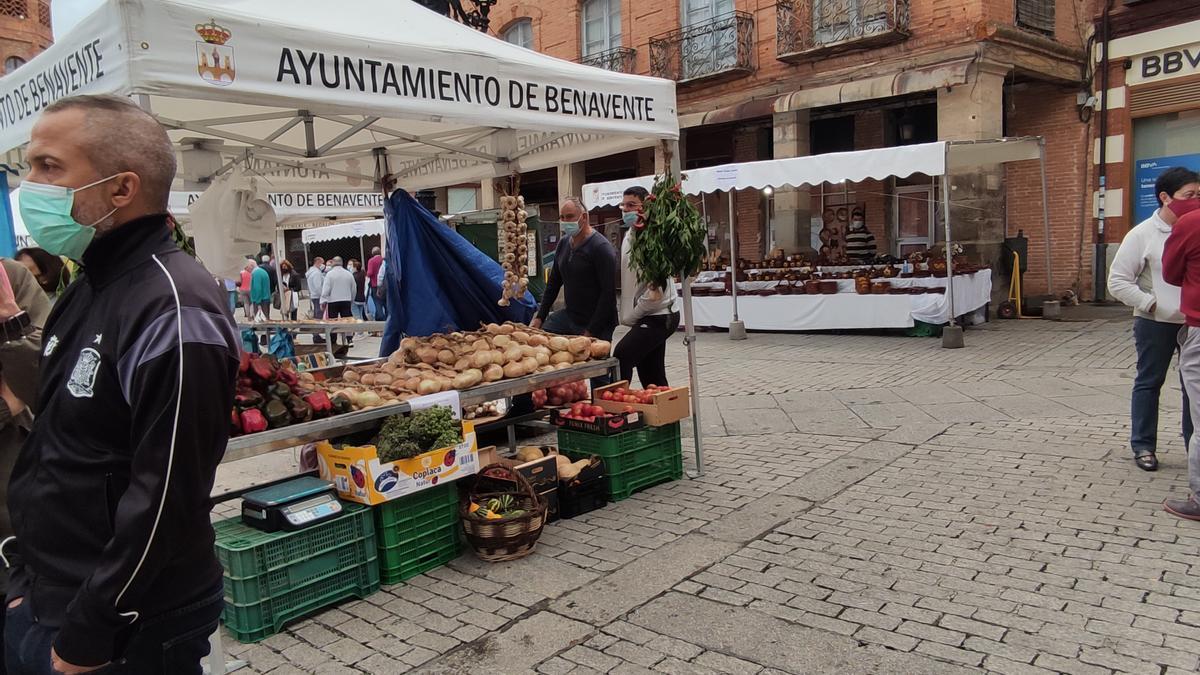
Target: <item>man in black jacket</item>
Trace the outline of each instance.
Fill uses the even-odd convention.
[[[586,210],[578,199],[568,198],[560,206],[560,224],[562,235],[538,313],[531,326],[553,333],[573,335],[584,335],[610,341],[617,324],[616,293],[617,255],[610,241],[590,226]],[[565,309],[550,313],[560,291],[565,287]]]
[[[82,673],[110,664],[105,673],[198,673],[222,607],[222,570],[213,552],[210,491],[227,439],[239,348],[228,305],[208,271],[174,244],[166,212],[176,157],[166,132],[152,117],[121,97],[82,96],[63,99],[47,107],[33,129],[27,157],[33,168],[24,186],[43,198],[20,202],[23,220],[40,243],[82,260],[83,274],[58,300],[44,329],[37,420],[16,464],[10,486],[9,505],[22,563],[12,574],[7,600],[6,659],[10,673]]]

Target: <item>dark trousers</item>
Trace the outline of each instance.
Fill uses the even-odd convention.
[[[1135,455],[1141,452],[1156,452],[1160,391],[1169,371],[1172,358],[1179,348],[1178,339],[1182,326],[1138,317],[1134,321],[1133,332],[1137,356],[1137,367],[1131,399],[1131,430],[1130,445]],[[1186,448],[1190,446],[1193,426],[1189,411],[1189,400],[1185,389],[1182,395],[1183,418],[1182,429]]]
[[[621,379],[631,382],[635,366],[642,388],[652,385],[668,386],[665,368],[666,342],[678,328],[680,323],[680,316],[678,312],[662,315],[644,316],[622,339],[616,346],[613,354],[620,362]]]
[[[343,318],[353,318],[352,304],[354,304],[350,301],[332,302],[327,303],[328,319]],[[337,333],[332,333],[332,342],[335,346],[338,342]],[[352,336],[346,335],[346,344],[353,344]]]
[[[223,606],[223,590],[218,589],[201,600],[184,607],[141,622],[135,627],[119,657],[114,662],[95,671],[99,675],[198,675],[202,674],[201,659],[210,653],[209,637],[216,629]],[[7,672],[11,675],[54,675],[58,672],[51,667],[50,652],[58,630],[36,622],[27,601],[14,608],[6,610],[4,641]]]
[[[387,300],[385,289],[382,287],[370,288],[370,293],[373,306],[373,320],[378,321],[385,321],[388,315]]]

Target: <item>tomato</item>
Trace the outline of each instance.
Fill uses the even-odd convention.
[[[603,417],[607,414],[603,407],[596,405],[590,406],[590,414],[595,417]]]
[[[631,403],[639,403],[637,396],[628,395],[624,397],[624,402],[628,404]]]
[[[632,407],[633,406],[628,405],[627,404],[624,408],[624,412],[627,413],[632,413],[637,411]]]
[[[627,394],[627,390],[623,387],[615,390],[614,395],[622,400]]]
[[[608,391],[604,391],[601,396],[601,399],[607,401],[611,401],[612,399],[612,393]]]

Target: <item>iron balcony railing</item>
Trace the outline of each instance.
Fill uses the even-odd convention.
[[[605,51],[592,54],[582,57],[578,62],[618,73],[634,73],[636,58],[636,49],[625,47],[617,47]]]
[[[909,0],[778,0],[776,7],[777,17],[777,58],[784,61],[804,61],[835,52],[870,48],[901,41],[909,37]]]
[[[718,16],[709,21],[695,24],[651,38],[649,42],[651,75],[685,82],[715,77],[742,75],[753,71],[754,44],[753,37],[754,19],[748,12],[735,11]]]

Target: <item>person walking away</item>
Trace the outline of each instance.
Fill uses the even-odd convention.
[[[176,166],[175,149],[161,124],[126,98],[114,96],[73,96],[46,105],[33,127],[26,155],[31,170],[21,188],[20,213],[32,236],[51,253],[82,261],[83,273],[59,300],[44,329],[36,417],[13,472],[7,499],[21,560],[9,580],[5,633],[6,659],[9,674],[105,672],[198,675],[223,606],[223,570],[215,555],[210,496],[216,469],[226,447],[240,350],[239,339],[221,290],[201,264],[177,247],[166,209]]]
[[[669,280],[666,288],[659,289],[648,283],[639,282],[631,257],[632,245],[639,229],[638,224],[644,225],[643,205],[648,192],[639,185],[626,190],[621,203],[622,217],[621,228],[626,230],[621,247],[621,264],[620,321],[631,329],[615,347],[613,354],[620,362],[621,379],[631,382],[635,367],[643,389],[649,385],[668,386],[665,368],[666,342],[679,328],[680,316],[675,307],[678,295],[673,280]]]
[[[1131,396],[1131,422],[1130,445],[1136,466],[1145,471],[1157,471],[1157,439],[1160,393],[1169,371],[1172,358],[1179,349],[1178,338],[1185,320],[1180,308],[1180,289],[1164,280],[1162,270],[1163,247],[1177,218],[1168,206],[1174,201],[1192,199],[1200,195],[1200,174],[1182,167],[1167,169],[1156,181],[1155,190],[1161,206],[1151,216],[1128,232],[1119,247],[1112,264],[1108,281],[1109,293],[1134,311],[1133,334],[1137,356],[1137,369]],[[1185,448],[1189,447],[1193,429],[1186,387],[1182,396],[1182,428]]]
[[[255,311],[255,317],[260,310],[265,319],[269,321],[271,317],[272,296],[269,275],[265,268],[257,265],[251,272],[250,299]]]
[[[37,365],[41,351],[41,331],[50,310],[50,299],[40,282],[20,263],[13,260],[0,260],[0,370],[0,494],[0,556],[5,568],[0,574],[0,587],[6,592],[15,550],[12,525],[7,506],[7,491],[13,468],[22,445],[32,426],[31,404],[35,404],[38,381]],[[0,618],[0,636],[5,623]],[[0,662],[0,673],[5,670]],[[0,660],[4,652],[0,648]]]
[[[332,259],[329,264],[322,290],[322,303],[326,308],[327,318],[332,319],[353,317],[352,306],[355,295],[356,284],[353,274],[343,267],[343,259],[339,256]],[[346,335],[346,345],[352,345],[352,335]],[[333,333],[332,341],[337,345],[337,334]]]
[[[866,227],[864,214],[861,210],[855,209],[852,214],[851,222],[845,237],[845,249],[847,258],[853,263],[866,264],[873,262],[878,255],[875,237]]]
[[[270,284],[271,304],[277,309],[281,309],[280,300],[278,275],[270,255],[265,254],[261,256],[261,267],[267,272]]]
[[[281,313],[284,319],[293,321],[297,320],[299,303],[299,295],[301,288],[300,275],[296,273],[290,262],[286,259],[280,262]]]
[[[617,255],[609,240],[591,227],[582,203],[577,198],[567,198],[560,206],[560,226],[562,235],[538,313],[530,326],[536,329],[542,328],[548,332],[566,335],[583,335],[604,340],[611,340],[617,322],[616,301],[616,285]],[[562,289],[565,289],[565,309],[551,313],[552,307]]]
[[[366,271],[369,287],[369,292],[368,296],[371,303],[370,314],[373,321],[386,321],[386,295],[383,291],[381,268],[384,261],[380,247],[373,247],[371,252],[372,256],[367,262]]]
[[[367,307],[368,276],[357,259],[350,259],[348,268],[355,280],[355,295],[352,304],[352,314],[354,318],[360,321],[366,321]]]
[[[251,289],[253,281],[253,272],[256,266],[252,260],[247,259],[246,263],[240,275],[240,279],[238,283],[238,290],[245,316],[247,321],[252,321],[254,317],[254,305],[251,300]]]
[[[1179,335],[1180,348],[1179,367],[1182,382],[1188,397],[1190,415],[1194,426],[1200,418],[1200,198],[1173,200],[1167,207],[1177,218],[1164,245],[1162,261],[1163,278],[1167,282],[1181,287],[1181,309],[1187,323]],[[1165,510],[1179,517],[1190,520],[1200,520],[1200,448],[1188,448],[1188,496],[1183,499],[1166,499],[1163,504]]]

